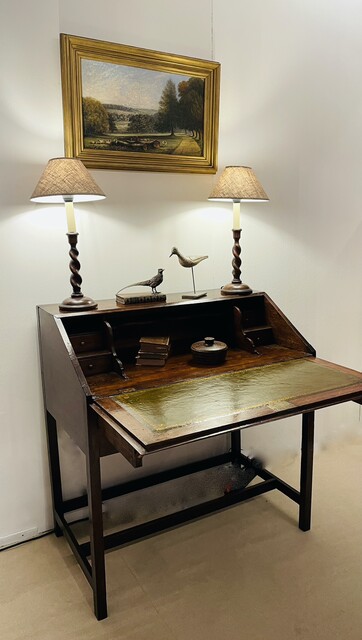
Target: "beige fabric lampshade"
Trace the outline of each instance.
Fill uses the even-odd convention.
[[[67,199],[71,199],[75,202],[83,202],[102,199],[106,197],[104,193],[96,183],[89,172],[80,160],[72,158],[54,158],[49,160],[31,197],[31,201],[43,203],[63,203]]]
[[[257,201],[261,202],[270,200],[250,167],[238,166],[227,166],[220,176],[208,200]]]

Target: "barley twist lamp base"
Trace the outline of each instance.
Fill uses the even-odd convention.
[[[241,229],[234,229],[232,230],[234,242],[232,253],[233,255],[232,265],[233,269],[232,274],[233,274],[233,278],[232,282],[228,284],[221,287],[221,295],[233,295],[237,294],[242,295],[247,295],[253,292],[248,285],[242,282],[240,278],[241,272],[241,261],[240,257],[241,249],[239,241],[241,233]]]
[[[232,282],[228,284],[221,287],[221,294],[224,295],[233,295],[237,294],[242,295],[247,295],[252,293],[252,289],[246,284],[241,282]]]
[[[76,247],[78,234],[76,233],[69,233],[67,234],[70,247],[69,255],[71,259],[69,266],[72,273],[70,280],[73,290],[71,296],[67,298],[58,306],[61,311],[70,311],[72,312],[96,309],[98,305],[93,299],[83,295],[81,288],[82,279],[79,273],[80,267],[81,266],[78,257],[79,253]]]

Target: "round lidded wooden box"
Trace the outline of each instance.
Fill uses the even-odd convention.
[[[205,337],[204,340],[196,342],[191,345],[191,350],[194,362],[199,364],[212,365],[220,364],[225,361],[227,350],[228,348],[225,342],[217,341],[212,337]]]

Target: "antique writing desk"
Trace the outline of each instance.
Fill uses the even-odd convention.
[[[351,400],[360,402],[362,397],[362,374],[315,358],[316,353],[265,293],[256,293],[242,297],[220,295],[217,290],[200,300],[183,300],[180,295],[167,295],[167,302],[144,305],[117,305],[112,301],[100,302],[97,310],[73,313],[59,313],[57,305],[38,307],[39,331],[56,534],[64,534],[93,590],[95,614],[99,620],[107,616],[104,551],[275,489],[279,490],[299,505],[299,526],[304,532],[310,528],[314,418],[315,409]],[[103,534],[102,501],[191,474],[197,482],[197,472],[224,464],[248,467],[253,466],[260,481],[183,510],[107,535]],[[295,489],[241,453],[240,429],[302,413],[302,434],[300,488]],[[65,429],[87,457],[87,495],[67,500],[63,499],[58,448],[57,427]],[[167,466],[167,449],[224,433],[230,433],[230,443],[226,453],[171,469]],[[170,335],[171,353],[165,367],[135,367],[140,336]],[[191,360],[190,345],[209,334],[229,345],[226,361],[218,366],[197,365]],[[130,480],[124,484],[101,489],[100,457],[118,452],[130,463]],[[66,514],[87,505],[89,509],[89,541],[79,543]],[[132,468],[141,467],[144,456],[164,450],[165,469],[148,477],[132,478]]]

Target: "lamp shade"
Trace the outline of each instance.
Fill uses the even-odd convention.
[[[80,160],[72,158],[54,158],[49,160],[30,199],[32,202],[47,203],[63,203],[67,200],[71,200],[75,202],[83,202],[102,199],[106,197],[89,172]]]
[[[260,201],[258,202],[268,201],[269,199],[263,188],[256,177],[254,172],[250,167],[238,166],[226,166],[215,185],[208,199],[211,200],[250,201]]]

